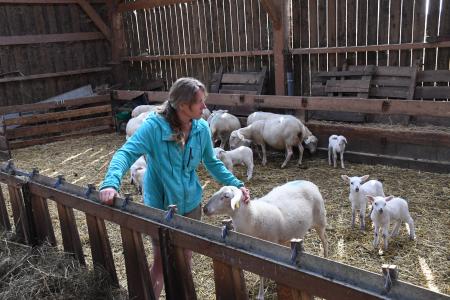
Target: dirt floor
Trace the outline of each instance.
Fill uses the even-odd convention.
[[[346,170],[330,168],[325,159],[304,157],[305,168],[297,167],[296,160],[292,160],[285,169],[279,169],[284,157],[281,153],[271,153],[267,166],[263,167],[256,157],[254,178],[245,185],[250,189],[252,197],[260,197],[276,186],[295,179],[309,180],[318,185],[326,203],[328,223],[327,231],[329,242],[329,250],[331,259],[373,272],[380,273],[382,264],[388,263],[399,266],[399,279],[443,293],[450,295],[450,174],[437,174],[380,165],[371,166],[346,162]],[[124,136],[114,133],[36,146],[13,151],[13,158],[19,168],[29,171],[34,167],[39,167],[41,174],[53,177],[63,173],[67,181],[83,186],[92,183],[99,185],[115,150],[124,142]],[[385,194],[403,197],[408,200],[411,214],[415,222],[417,239],[411,242],[403,225],[399,236],[390,241],[388,251],[383,252],[372,247],[373,236],[370,217],[366,231],[362,232],[358,228],[350,229],[351,209],[348,197],[348,185],[340,178],[342,174],[357,176],[369,174],[370,178],[383,180]],[[212,260],[197,253],[194,257],[194,278],[199,299],[215,299],[212,265]],[[119,227],[113,224],[108,224],[108,230],[112,245],[118,274],[122,286],[126,288],[126,281]],[[220,188],[201,166],[199,172],[206,199]],[[76,213],[82,242],[88,262],[90,253],[88,248],[89,242],[84,214]],[[305,237],[305,250],[309,253],[320,255],[320,242],[316,233],[313,231]],[[253,274],[246,273],[247,285],[252,299],[257,292],[259,279]],[[135,201],[141,201],[135,187],[130,185],[128,175],[123,182],[122,192],[131,192],[134,196]],[[202,221],[220,226],[221,217],[204,217]],[[270,284],[266,295],[268,299],[275,299],[275,285]],[[51,204],[54,227],[59,228],[56,210]],[[241,179],[245,177],[245,167],[238,167],[236,175]],[[151,251],[148,237],[146,237],[146,247]],[[59,235],[59,230],[54,231]]]

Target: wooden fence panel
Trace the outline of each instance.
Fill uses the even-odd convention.
[[[83,265],[85,264],[85,260],[77,225],[73,210],[72,208],[61,204],[57,202],[57,207],[59,218],[62,238],[63,242],[64,250],[69,253],[72,253],[77,260]]]
[[[107,231],[104,220],[91,215],[86,212],[86,218],[88,229],[91,251],[94,265],[100,266],[108,272],[114,285],[118,286],[119,284],[115,267],[112,253]]]
[[[124,252],[126,270],[127,274],[128,290],[130,299],[156,299],[154,294],[152,281],[149,270],[141,235],[140,233],[121,226],[121,233]]]
[[[31,237],[29,220],[28,219],[27,214],[22,195],[20,187],[8,185],[8,188],[11,205],[13,216],[15,228],[15,232],[18,238],[18,240],[23,242],[26,244],[31,244],[32,237]]]
[[[214,279],[215,283],[216,299],[229,299],[244,300],[248,299],[248,295],[242,270],[231,266],[218,260],[213,260]]]
[[[33,218],[36,230],[36,235],[38,243],[43,243],[41,242],[47,241],[50,245],[55,246],[57,244],[51,219],[48,207],[47,199],[34,195],[32,195],[32,200]]]

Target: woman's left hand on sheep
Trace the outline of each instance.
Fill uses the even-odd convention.
[[[241,187],[240,190],[241,190],[243,194],[242,197],[244,198],[240,199],[246,204],[248,204],[250,200],[250,194],[249,190],[245,187]]]

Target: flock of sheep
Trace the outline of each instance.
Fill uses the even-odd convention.
[[[281,244],[287,244],[292,238],[303,238],[311,228],[315,228],[322,242],[324,256],[328,256],[328,243],[325,229],[327,224],[324,200],[317,186],[310,181],[296,180],[277,187],[261,198],[252,200],[247,204],[240,204],[242,193],[240,189],[232,186],[224,186],[209,199],[203,209],[206,216],[220,214],[229,215],[232,219],[236,231]],[[255,112],[248,116],[246,127],[242,127],[238,118],[224,110],[216,110],[211,113],[206,108],[203,117],[209,124],[214,145],[219,141],[221,146],[214,149],[218,159],[222,160],[227,169],[233,172],[233,166],[244,164],[247,168],[247,181],[252,179],[254,168],[252,145],[259,155],[258,146],[262,147],[262,165],[267,164],[266,145],[278,150],[286,150],[286,156],[281,168],[286,166],[293,154],[293,147],[297,147],[299,151],[298,166],[302,163],[304,146],[312,153],[316,151],[318,140],[300,120],[293,116],[262,112]],[[384,243],[384,249],[387,250],[389,237],[397,235],[402,222],[408,223],[410,239],[415,239],[414,222],[409,213],[407,201],[399,197],[385,196],[382,183],[376,180],[368,180],[370,175],[350,177],[342,174],[342,179],[349,184],[349,198],[352,209],[352,229],[355,224],[355,217],[358,209],[361,230],[365,230],[365,218],[367,203],[372,205],[370,216],[374,225],[373,247],[378,248],[380,228]],[[337,166],[337,157],[340,156],[341,167],[344,168],[344,155],[347,139],[341,135],[333,135],[329,137],[328,156],[329,165]],[[136,107],[132,114],[133,118],[128,122],[126,130],[127,138],[131,136],[148,115],[150,111],[155,110],[155,106]],[[145,159],[141,158],[131,168],[131,178],[139,187],[146,169]],[[261,277],[258,299],[264,299],[263,281]],[[389,233],[390,223],[395,223],[393,231]]]

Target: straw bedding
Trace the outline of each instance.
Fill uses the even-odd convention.
[[[346,170],[330,168],[326,160],[315,157],[304,157],[304,168],[297,167],[295,160],[291,161],[285,169],[279,169],[284,158],[281,153],[270,153],[267,166],[263,167],[259,159],[255,158],[254,178],[245,185],[250,189],[252,197],[260,197],[276,186],[295,179],[309,180],[318,185],[326,203],[328,223],[327,231],[331,259],[379,274],[383,263],[395,264],[399,267],[401,280],[432,289],[450,295],[450,217],[450,175],[430,173],[379,165],[372,166],[346,162]],[[37,166],[42,174],[54,177],[59,174],[64,174],[67,181],[83,186],[92,183],[98,185],[101,181],[114,152],[124,141],[124,136],[116,134],[107,134],[60,142],[13,151],[14,162],[20,168],[28,171]],[[399,236],[390,241],[388,250],[383,252],[372,248],[373,233],[369,217],[366,231],[350,228],[351,210],[348,198],[348,187],[340,177],[343,173],[352,176],[368,174],[374,179],[382,179],[386,195],[392,194],[408,199],[411,214],[416,224],[416,241],[409,241],[406,230],[403,225]],[[193,269],[194,279],[199,299],[215,299],[212,260],[195,253]],[[107,225],[121,287],[126,289],[126,280],[119,227],[108,223]],[[90,261],[89,241],[84,213],[76,212],[78,226],[87,261]],[[201,166],[199,172],[206,199],[220,188]],[[321,245],[317,235],[313,230],[305,238],[305,250],[309,253],[320,255]],[[258,293],[258,276],[246,272],[245,276],[251,299]],[[131,192],[136,202],[141,200],[134,187],[129,184],[128,177],[124,177],[122,192]],[[56,234],[61,248],[58,219],[55,206],[49,201]],[[202,221],[219,226],[224,216],[210,218],[205,216]],[[276,298],[274,283],[268,285],[266,295],[268,299]],[[149,238],[145,236],[145,246],[148,251],[149,264],[152,260]],[[237,176],[245,179],[245,167],[237,167]],[[2,257],[7,253],[2,249]]]

